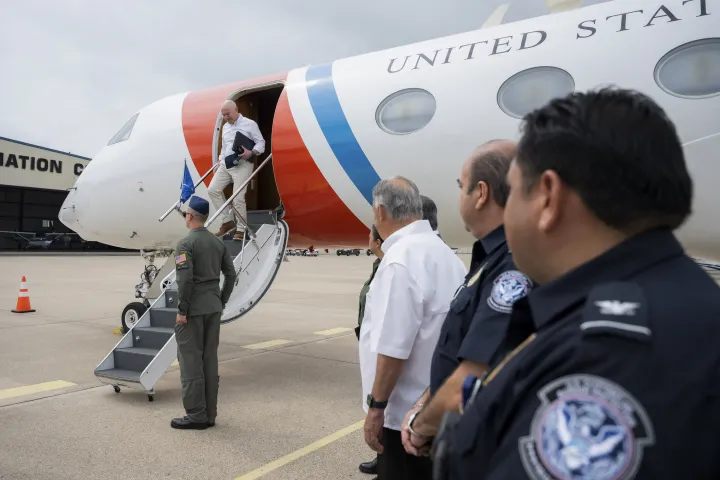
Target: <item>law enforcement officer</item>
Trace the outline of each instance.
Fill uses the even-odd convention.
[[[436,433],[445,411],[457,411],[463,382],[467,374],[479,376],[486,371],[504,337],[512,304],[532,287],[532,282],[515,268],[506,242],[503,221],[503,212],[508,197],[507,172],[515,151],[514,143],[507,140],[493,140],[477,148],[465,161],[458,180],[460,190],[459,209],[467,230],[477,239],[473,247],[470,269],[464,283],[456,294],[444,322],[431,364],[430,386],[406,416],[403,431],[403,442],[407,452],[418,456]]]
[[[183,405],[187,416],[171,420],[171,427],[181,429],[204,429],[215,424],[217,412],[218,381],[218,347],[221,315],[234,287],[236,274],[231,256],[225,244],[204,227],[209,211],[209,203],[200,197],[192,196],[185,216],[186,226],[192,231],[178,243],[175,261],[179,303],[175,329],[175,336],[178,347],[178,358],[181,375]],[[221,270],[225,278],[221,292],[219,284]]]
[[[687,255],[673,233],[691,214],[692,186],[677,131],[662,109],[651,99],[634,91],[606,89],[588,93],[576,93],[553,101],[526,116],[517,155],[509,172],[510,194],[505,213],[506,232],[516,265],[540,285],[514,305],[505,345],[510,352],[470,397],[457,424],[450,418],[433,451],[435,466],[442,466],[436,478],[467,479],[701,479],[720,478],[717,432],[720,425],[720,321],[720,287]]]

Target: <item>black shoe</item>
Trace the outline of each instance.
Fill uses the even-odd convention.
[[[208,427],[212,427],[215,426],[215,421],[208,421],[207,424]]]
[[[369,474],[377,474],[377,457],[372,460],[373,461],[365,462],[364,462],[359,465],[359,469],[362,473]]]
[[[192,429],[203,430],[208,428],[208,424],[204,422],[205,423],[197,423],[190,421],[188,417],[186,416],[182,418],[174,418],[171,422],[171,427],[177,429]]]

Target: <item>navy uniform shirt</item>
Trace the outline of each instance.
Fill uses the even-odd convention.
[[[468,402],[458,424],[447,433],[450,455],[445,457],[449,475],[445,478],[501,480],[510,479],[717,479],[720,473],[720,288],[684,251],[670,230],[649,231],[629,240],[553,282],[537,288],[515,304],[507,341],[517,347],[485,380],[480,392]]]
[[[530,279],[516,270],[506,243],[504,227],[501,225],[474,244],[469,272],[464,283],[455,295],[443,325],[433,357],[431,368],[430,392],[433,396],[449,376],[450,377],[462,360],[466,359],[482,364],[489,365],[493,356],[504,338],[513,302],[526,294],[531,285]]]

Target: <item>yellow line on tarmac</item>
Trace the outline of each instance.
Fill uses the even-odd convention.
[[[30,394],[37,393],[75,386],[76,384],[64,381],[52,381],[38,384],[12,388],[0,390],[0,400],[12,398]]]
[[[282,345],[293,343],[293,342],[288,340],[276,339],[278,340],[273,340],[259,343],[255,344],[245,345],[241,347],[251,349],[262,349]]]
[[[235,478],[235,480],[254,480],[262,476],[286,465],[323,447],[346,436],[351,433],[360,429],[364,426],[364,420],[344,428],[313,443],[265,465],[255,470]]]
[[[353,330],[354,329],[344,327],[340,327],[336,328],[314,332],[314,334],[321,335],[334,335],[336,334],[348,332]]]

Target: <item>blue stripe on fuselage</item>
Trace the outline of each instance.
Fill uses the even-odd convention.
[[[379,182],[380,178],[360,146],[350,126],[344,113],[337,94],[332,76],[332,63],[308,67],[306,74],[306,86],[311,106],[320,127],[328,143],[343,169],[356,187],[371,205],[372,203],[372,189]]]

